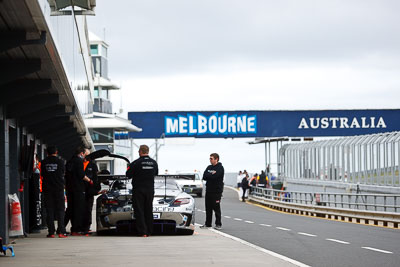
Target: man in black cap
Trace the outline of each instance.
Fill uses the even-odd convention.
[[[48,233],[47,237],[52,238],[56,237],[54,234],[55,230],[54,221],[56,217],[58,222],[58,227],[57,231],[59,238],[63,238],[67,237],[64,222],[65,205],[64,190],[64,171],[65,169],[63,161],[57,157],[58,151],[55,146],[48,146],[47,151],[48,157],[42,161],[41,166],[41,173],[43,177],[43,182],[42,187],[44,196],[45,204],[47,215],[47,221]]]
[[[134,213],[134,216],[136,220],[136,226],[139,237],[140,236],[146,237],[152,234],[153,230],[153,208],[152,204],[154,196],[154,178],[158,173],[158,167],[157,162],[149,157],[149,147],[146,145],[141,145],[139,149],[139,154],[140,158],[134,161],[130,164],[126,173],[126,177],[132,178],[132,197]]]

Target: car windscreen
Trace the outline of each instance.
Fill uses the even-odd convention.
[[[183,179],[197,180],[201,180],[201,178],[199,174],[197,173],[183,173],[178,175],[183,176],[182,180]]]
[[[155,179],[154,186],[155,189],[163,189],[172,190],[180,190],[179,186],[178,186],[174,180],[173,180]]]
[[[172,180],[170,179],[177,180],[183,179],[186,180],[195,180],[195,174],[176,174],[172,175],[159,175],[155,177],[158,179],[163,179]]]
[[[159,189],[176,190],[180,190],[179,184],[178,186],[176,182],[176,181],[172,179],[173,180],[167,179],[168,180],[162,179],[155,179],[154,184],[154,189]],[[112,184],[111,189],[114,190],[132,190],[132,180],[130,179],[126,179],[122,180],[115,180]]]
[[[131,180],[124,179],[126,180],[118,180],[114,181],[111,188],[113,189],[111,190],[121,190],[125,189],[127,190],[131,190],[132,188]]]

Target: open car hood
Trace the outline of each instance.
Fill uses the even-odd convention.
[[[101,149],[93,152],[86,157],[90,160],[93,160],[108,156],[108,157],[119,158],[125,160],[128,164],[130,163],[128,159],[122,156],[110,153],[110,151],[103,149]]]

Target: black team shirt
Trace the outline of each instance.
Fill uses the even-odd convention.
[[[148,156],[141,156],[140,158],[134,161],[129,165],[126,175],[128,178],[132,178],[132,182],[133,190],[139,190],[145,192],[154,192],[154,176],[158,175],[158,165],[156,161],[152,159]]]
[[[219,161],[215,166],[211,165],[208,166],[204,172],[203,176],[203,180],[207,181],[206,182],[206,192],[213,193],[222,193],[224,185],[223,181],[224,175],[224,169],[221,163]],[[212,173],[213,171],[217,172],[213,175]]]

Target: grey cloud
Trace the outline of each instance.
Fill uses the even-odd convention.
[[[135,75],[149,75],[166,73],[203,71],[215,65],[245,62],[263,63],[296,62],[302,63],[323,62],[343,62],[347,64],[371,55],[377,56],[379,65],[385,65],[385,59],[392,63],[400,61],[399,49],[400,45],[400,17],[398,13],[400,2],[387,0],[375,1],[328,0],[302,1],[246,0],[236,1],[228,0],[176,1],[155,0],[117,1],[98,0],[96,10],[97,16],[89,19],[89,28],[101,36],[103,27],[106,27],[106,38],[110,45],[109,55],[112,72]]]

